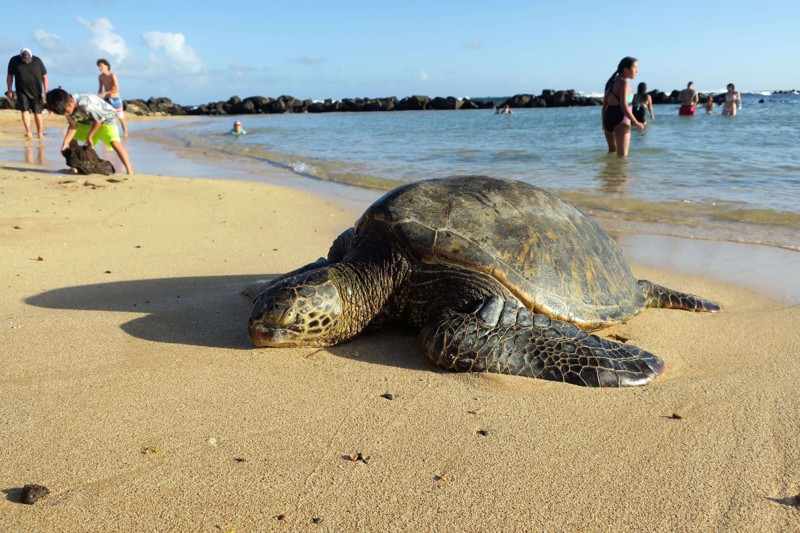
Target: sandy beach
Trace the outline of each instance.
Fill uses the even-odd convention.
[[[0,145],[32,148],[32,161],[0,161],[0,256],[3,364],[0,373],[0,523],[5,531],[674,531],[800,531],[800,405],[800,300],[797,289],[798,253],[753,246],[629,235],[621,237],[638,277],[722,302],[725,311],[712,315],[650,309],[601,335],[618,335],[666,360],[667,372],[645,388],[596,390],[526,378],[451,373],[436,368],[420,353],[415,332],[391,326],[329,349],[253,349],[246,334],[250,303],[239,291],[249,282],[285,272],[325,254],[332,240],[360,215],[355,209],[304,191],[255,182],[146,175],[70,176],[36,162],[37,141],[23,141],[18,112],[1,112]],[[45,485],[51,493],[31,506],[20,503],[23,485]],[[44,142],[59,143],[63,117],[47,117],[53,131]]]

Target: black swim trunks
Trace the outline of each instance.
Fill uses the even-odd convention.
[[[36,98],[32,98],[22,93],[17,93],[17,109],[20,111],[25,111],[32,112],[35,114],[41,114],[44,108],[42,98],[40,97]]]

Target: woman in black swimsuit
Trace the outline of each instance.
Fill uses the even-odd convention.
[[[638,83],[637,92],[634,96],[633,103],[633,113],[637,120],[646,125],[647,121],[647,114],[649,111],[650,118],[655,120],[651,95],[647,91],[647,87],[645,82]]]
[[[620,157],[627,157],[630,143],[631,124],[635,125],[640,131],[644,129],[644,125],[633,115],[631,107],[633,96],[630,86],[626,80],[635,78],[638,71],[638,61],[632,57],[625,57],[620,62],[616,71],[609,79],[606,84],[602,112],[602,119],[603,129],[608,145],[609,153],[615,153]]]

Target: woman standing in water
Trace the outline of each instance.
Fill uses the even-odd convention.
[[[741,106],[741,97],[739,92],[735,91],[735,87],[733,83],[729,83],[727,86],[727,92],[725,95],[724,105],[722,115],[726,115],[735,116],[737,113],[737,103],[740,108]]]
[[[637,91],[633,100],[633,114],[639,122],[646,124],[647,120],[646,115],[649,110],[650,118],[654,120],[654,113],[652,99],[651,95],[647,91],[646,83],[642,82],[638,84]]]
[[[631,129],[631,123],[640,131],[644,129],[644,124],[635,118],[632,112],[633,93],[627,80],[634,79],[638,71],[638,60],[632,57],[625,57],[620,62],[615,73],[610,77],[606,84],[602,110],[602,119],[603,129],[608,145],[609,153],[615,153],[620,157],[627,157],[629,149]]]

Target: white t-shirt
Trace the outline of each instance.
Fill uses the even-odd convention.
[[[118,118],[116,112],[113,107],[98,96],[94,94],[85,93],[71,94],[76,105],[72,114],[66,118],[70,121],[80,121],[88,123],[99,122],[105,124],[115,124]]]

